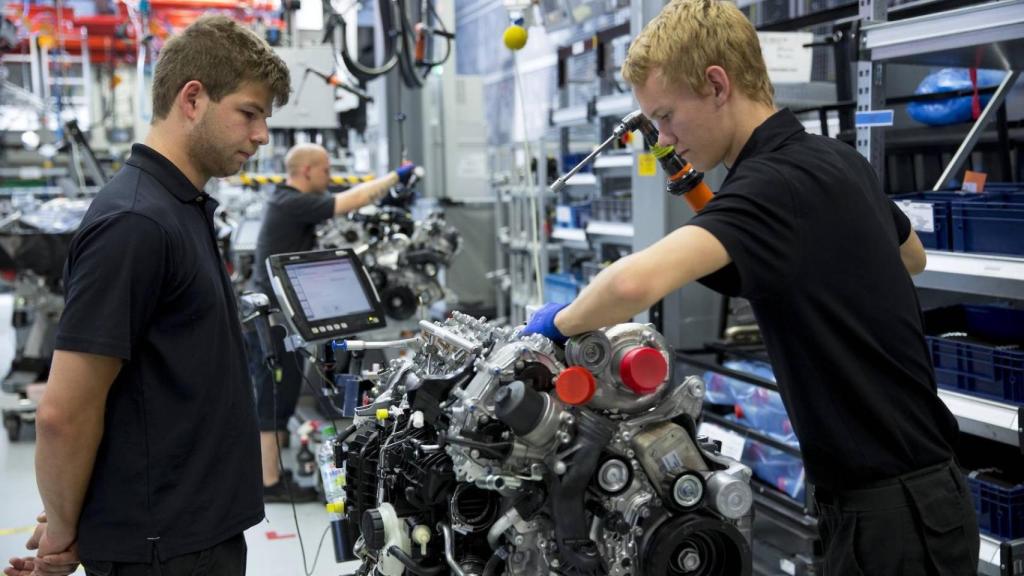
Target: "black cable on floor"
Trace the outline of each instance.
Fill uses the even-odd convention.
[[[308,566],[303,537],[300,529],[294,497],[291,490],[291,482],[284,477],[284,469],[281,439],[278,433],[274,430],[274,439],[277,446],[277,452],[280,475],[279,482],[284,482],[286,491],[291,508],[303,563],[304,576],[312,576],[318,562],[324,541],[330,528],[330,523],[325,529],[321,537],[313,563],[312,570]],[[277,372],[268,362],[267,367],[270,372],[273,384],[272,403],[274,417],[277,417],[278,383],[276,378]],[[305,377],[297,356],[292,354],[294,360],[299,368],[299,373]]]

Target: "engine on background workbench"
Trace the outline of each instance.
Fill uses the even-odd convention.
[[[360,529],[354,552],[362,561],[358,574],[487,575],[638,575],[733,576],[751,573],[750,536],[752,505],[749,468],[720,454],[717,445],[695,435],[705,389],[698,376],[672,382],[670,352],[662,336],[649,325],[628,323],[574,337],[562,348],[541,335],[522,336],[519,331],[457,313],[443,323],[421,322],[420,350],[410,359],[396,360],[375,375],[374,401],[360,409],[337,459],[346,472],[346,514]]]
[[[384,205],[349,215],[347,218],[330,221],[320,230],[318,243],[321,248],[356,247],[378,291],[387,317],[402,321],[413,316],[420,306],[428,306],[449,296],[440,276],[461,248],[461,234],[445,220],[443,211],[436,208],[420,219],[414,219],[411,211],[405,206]]]

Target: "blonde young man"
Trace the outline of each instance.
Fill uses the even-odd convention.
[[[851,147],[838,141],[808,134],[789,110],[777,111],[754,27],[734,5],[716,0],[675,0],[665,7],[632,44],[622,70],[646,116],[658,124],[661,140],[704,171],[723,163],[730,172],[714,199],[688,223],[652,246],[617,262],[599,275],[567,308],[549,304],[535,314],[526,328],[557,340],[624,321],[691,281],[698,281],[729,296],[743,296],[752,302],[790,417],[800,442],[809,481],[816,486],[828,575],[963,575],[976,573],[979,541],[975,516],[966,486],[953,460],[958,424],[939,398],[922,330],[918,300],[910,275],[924,270],[925,254],[907,219],[883,193],[873,168]]]
[[[412,163],[406,163],[383,177],[357,185],[341,193],[326,194],[330,180],[330,165],[328,153],[323,147],[315,144],[300,144],[290,149],[285,158],[287,181],[277,187],[267,204],[257,242],[253,278],[254,288],[276,300],[264,263],[269,255],[312,250],[316,245],[315,229],[317,225],[333,217],[348,213],[379,200],[396,184],[408,181],[415,167]],[[295,410],[302,382],[301,367],[304,361],[301,356],[284,350],[283,342],[275,342],[278,346],[276,353],[281,360],[282,376],[275,395],[273,379],[267,369],[256,362],[251,368],[256,391],[260,431],[264,496],[265,503],[294,501],[303,502],[318,500],[319,496],[312,490],[286,486],[279,467],[279,442],[286,433],[288,420]],[[253,334],[247,334],[250,350],[258,350],[258,338]]]
[[[89,576],[159,574],[166,576],[197,574],[236,576],[245,573],[246,549],[243,531],[263,519],[257,419],[232,286],[219,256],[212,220],[216,202],[202,191],[209,178],[232,175],[268,138],[267,120],[274,106],[288,101],[290,79],[287,67],[258,36],[225,17],[203,17],[164,45],[157,63],[152,91],[154,120],[144,144],[135,144],[125,167],[96,196],[73,241],[65,271],[66,305],[59,327],[49,381],[38,410],[36,475],[46,514],[28,546],[38,550],[35,558],[14,559],[6,574],[70,574],[80,559]]]

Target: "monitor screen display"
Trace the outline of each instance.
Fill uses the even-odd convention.
[[[235,232],[235,237],[233,241],[233,248],[238,251],[254,251],[256,247],[262,221],[258,220],[244,220],[238,226]]]
[[[308,322],[312,322],[364,313],[373,312],[373,308],[362,286],[356,269],[349,258],[290,264],[285,264],[285,270]]]

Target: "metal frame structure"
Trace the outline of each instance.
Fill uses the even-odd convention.
[[[861,37],[862,59],[858,69],[858,110],[882,99],[880,77],[887,62],[969,67],[994,67],[1009,71],[984,110],[974,123],[933,188],[939,191],[963,169],[984,128],[993,119],[1001,116],[1005,125],[1004,101],[1006,95],[1017,81],[1024,66],[1024,0],[1003,0],[891,22],[878,15],[886,8],[883,0],[859,0],[863,23]],[[914,279],[919,287],[1024,301],[1024,259],[970,254],[929,251],[927,270]],[[941,389],[939,395],[958,419],[962,432],[1024,449],[1024,407],[979,398]],[[1001,541],[982,535],[980,573],[993,576],[1024,576],[1024,539]],[[869,127],[870,135],[858,128],[857,147],[872,163],[880,175],[884,174],[884,138],[882,129]]]

